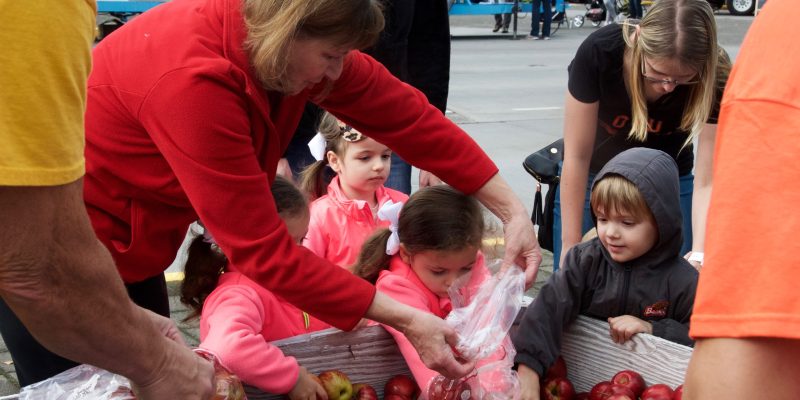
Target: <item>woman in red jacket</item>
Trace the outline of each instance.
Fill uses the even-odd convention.
[[[165,315],[169,313],[163,273],[174,258],[190,223],[200,218],[214,237],[233,268],[302,309],[339,328],[351,329],[363,316],[396,327],[412,341],[428,365],[451,376],[465,375],[472,366],[457,363],[445,341],[455,343],[455,333],[437,318],[402,305],[379,293],[372,285],[295,245],[275,210],[270,191],[279,159],[289,142],[308,99],[359,130],[368,132],[420,169],[428,170],[465,193],[473,194],[505,222],[507,259],[527,266],[528,278],[532,281],[541,258],[525,208],[498,173],[497,167],[471,138],[430,105],[422,93],[400,82],[371,58],[355,50],[372,44],[384,27],[381,12],[376,0],[171,0],[137,17],[96,46],[87,97],[85,202],[97,235],[111,252],[134,301]]]

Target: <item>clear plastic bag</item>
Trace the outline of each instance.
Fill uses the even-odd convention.
[[[516,372],[512,369],[515,352],[508,333],[522,305],[524,291],[525,277],[523,272],[519,267],[513,266],[505,271],[494,275],[482,282],[476,287],[470,286],[475,277],[469,277],[455,283],[449,290],[453,309],[446,319],[459,335],[459,342],[455,349],[459,356],[467,360],[478,362],[475,372],[458,380],[451,380],[440,375],[434,378],[428,386],[428,397],[433,400],[447,399],[458,400],[474,399],[479,400],[519,399],[520,384]]]
[[[136,399],[129,380],[124,377],[93,366],[84,364],[70,369],[46,380],[22,388],[19,394],[19,400],[132,400]],[[242,385],[239,379],[224,368],[213,354],[202,349],[193,350],[200,356],[214,363],[215,369],[216,394],[211,400],[245,400],[246,396]]]

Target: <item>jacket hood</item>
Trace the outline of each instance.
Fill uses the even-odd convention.
[[[631,181],[642,194],[656,221],[658,233],[658,239],[655,246],[645,254],[633,261],[638,265],[656,265],[675,257],[680,257],[680,250],[682,243],[682,213],[680,205],[679,176],[677,166],[673,158],[660,150],[639,147],[627,150],[612,158],[601,170],[596,176],[592,188],[602,179],[610,175],[619,175]],[[592,217],[596,227],[597,219],[592,209]]]

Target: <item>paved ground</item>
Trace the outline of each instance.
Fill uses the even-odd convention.
[[[521,162],[528,154],[560,137],[563,123],[563,96],[566,86],[566,68],[581,41],[595,29],[588,24],[580,28],[569,29],[563,27],[553,34],[553,39],[549,41],[513,40],[513,34],[491,34],[493,23],[492,15],[452,17],[451,24],[453,36],[450,91],[448,116],[469,133],[489,154],[499,166],[501,173],[527,205],[531,207],[534,190],[533,180],[522,169]],[[753,17],[734,17],[720,11],[717,17],[720,44],[735,58],[744,35]],[[19,387],[9,353],[0,340],[0,396],[18,393]],[[175,296],[170,297],[174,317],[190,345],[196,345],[198,341],[196,322],[186,324],[179,321],[188,313]],[[547,255],[538,280],[543,281],[552,271],[552,259]],[[524,38],[530,23],[526,15],[518,21],[518,38]],[[573,5],[567,13],[570,18],[583,12],[583,6]],[[169,271],[177,273],[180,269],[177,262]],[[173,282],[170,286],[172,294],[177,284]]]

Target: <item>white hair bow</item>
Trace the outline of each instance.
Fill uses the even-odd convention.
[[[318,161],[322,161],[325,156],[326,151],[326,141],[323,135],[318,131],[317,134],[308,142],[308,146],[313,157]]]
[[[389,229],[392,233],[387,242],[386,249],[386,255],[393,255],[397,253],[399,249],[400,243],[398,232],[398,226],[399,216],[403,203],[401,202],[394,203],[390,200],[381,206],[378,211],[377,216],[380,220],[389,221],[390,223]]]

